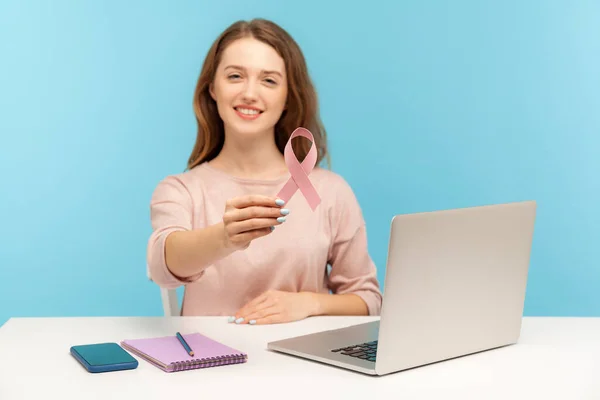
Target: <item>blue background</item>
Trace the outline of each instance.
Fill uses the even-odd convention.
[[[329,133],[333,168],[350,182],[363,208],[369,229],[370,250],[383,279],[390,219],[393,214],[534,199],[539,203],[525,311],[526,315],[600,316],[600,234],[600,3],[596,1],[458,1],[363,2],[351,7],[320,1],[289,2],[271,1],[178,2],[116,1],[4,1],[0,4],[0,113],[2,192],[0,199],[0,324],[14,316],[162,315],[159,288],[145,278],[145,249],[150,230],[148,205],[153,188],[165,175],[182,172],[194,141],[195,125],[191,103],[194,86],[207,49],[218,34],[233,21],[258,16],[274,19],[290,32],[302,46],[320,95],[323,118]]]

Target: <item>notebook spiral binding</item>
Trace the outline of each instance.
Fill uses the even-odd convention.
[[[219,357],[213,357],[190,360],[190,361],[175,362],[170,364],[174,372],[179,371],[202,368],[219,366],[226,365],[243,363],[247,361],[247,356],[243,354],[235,354],[235,355]]]

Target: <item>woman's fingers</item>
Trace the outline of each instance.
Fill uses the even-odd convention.
[[[270,227],[268,228],[264,228],[238,234],[237,234],[230,238],[231,242],[236,245],[242,245],[247,247],[251,241],[269,234],[274,230]]]
[[[250,195],[233,198],[227,201],[225,212],[223,216],[223,220],[227,245],[232,245],[236,248],[247,248],[252,240],[265,236],[272,232],[274,227],[285,222],[289,210],[280,208],[284,203],[276,198],[258,195]]]
[[[289,214],[289,210],[276,207],[251,206],[246,208],[238,209],[233,209],[226,213],[228,218],[231,222],[235,221],[239,221],[248,220],[256,218],[271,218],[276,219],[285,216]]]
[[[276,198],[267,196],[257,195],[247,195],[233,198],[227,201],[227,206],[239,209],[253,206],[274,207],[279,207],[284,204],[282,201]]]
[[[238,222],[234,222],[229,224],[230,234],[238,234],[266,228],[273,226],[279,225],[285,222],[285,219],[265,218],[256,218]]]

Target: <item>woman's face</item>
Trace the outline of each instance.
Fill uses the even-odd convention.
[[[231,43],[224,51],[213,82],[210,91],[212,98],[216,101],[219,114],[224,123],[226,134],[245,138],[262,135],[272,135],[274,126],[278,121],[285,107],[288,92],[284,61],[273,48],[266,44],[253,38],[244,38]]]

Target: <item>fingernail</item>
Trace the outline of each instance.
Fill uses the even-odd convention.
[[[231,323],[235,321],[235,317],[234,316],[231,316],[228,318],[228,322]]]
[[[290,209],[281,209],[280,211],[282,215],[288,215],[290,211],[288,210]]]
[[[249,324],[253,325],[257,323],[256,322],[255,320],[251,320],[250,319]]]
[[[283,200],[279,199],[277,199],[276,202],[277,205],[282,206],[286,203]]]
[[[286,218],[287,217],[280,217],[276,219],[278,220],[277,221],[281,223],[285,222]]]
[[[239,324],[245,320],[243,319],[245,318],[241,317],[239,318],[234,322],[237,324]]]
[[[276,228],[273,226],[271,226],[270,229],[272,231]]]

